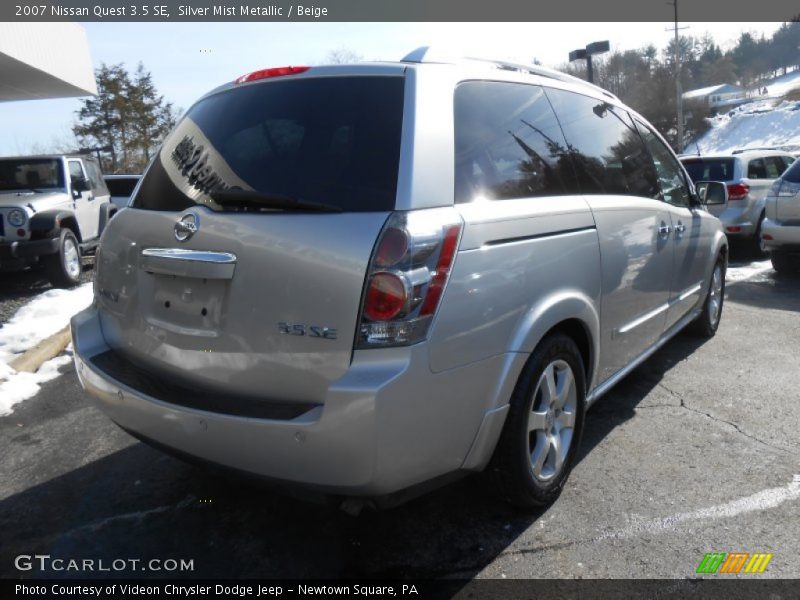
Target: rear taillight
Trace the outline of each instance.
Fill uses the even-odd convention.
[[[453,267],[462,228],[462,219],[452,207],[393,213],[382,230],[371,259],[362,306],[356,348],[368,348],[409,345],[424,340],[440,302]]]
[[[740,200],[745,198],[748,194],[750,190],[749,184],[741,183],[727,185],[729,200]]]
[[[297,74],[302,73],[307,71],[311,68],[308,66],[286,66],[284,67],[277,67],[264,69],[252,72],[237,78],[234,83],[238,84],[269,78]]]

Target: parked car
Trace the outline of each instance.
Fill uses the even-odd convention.
[[[756,254],[764,254],[766,250],[761,238],[761,230],[765,214],[766,193],[776,178],[780,176],[795,159],[793,155],[785,151],[760,149],[736,151],[731,154],[692,156],[682,156],[681,160],[693,181],[704,180],[724,181],[728,185],[729,202],[725,207],[719,206],[711,209],[712,214],[717,215],[722,222],[726,233],[729,237],[751,240]]]
[[[762,235],[766,248],[770,251],[771,261],[774,268],[778,273],[783,273],[800,270],[800,161],[796,161],[792,166],[783,173],[781,177],[776,180],[768,192],[766,203],[766,217],[762,229]]]
[[[243,76],[201,98],[171,132],[144,176],[131,205],[111,221],[97,260],[95,303],[72,319],[76,369],[84,389],[115,423],[147,442],[177,454],[332,495],[387,505],[458,476],[486,469],[504,499],[530,509],[555,500],[575,462],[587,408],[685,326],[712,337],[721,319],[728,244],[718,219],[706,211],[678,159],[654,128],[611,94],[569,76],[538,67],[484,61],[428,62],[422,49],[395,63],[266,69]],[[702,182],[699,194],[724,205],[727,192],[722,182]]]
[[[81,274],[81,254],[94,250],[104,229],[115,212],[97,160],[88,156],[72,155],[0,157],[0,270],[7,271],[19,270],[42,262],[51,283],[57,287],[70,287],[79,283]]]
[[[103,178],[110,193],[112,203],[119,209],[126,208],[135,188],[142,175],[124,174],[113,174],[104,176]]]

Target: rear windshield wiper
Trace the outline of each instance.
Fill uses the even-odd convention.
[[[282,195],[234,188],[223,190],[213,191],[209,194],[215,202],[226,208],[240,208],[289,210],[323,212],[342,212],[341,207],[329,204],[315,202]]]

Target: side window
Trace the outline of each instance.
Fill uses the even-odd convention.
[[[110,194],[104,180],[99,166],[94,160],[87,160],[84,164],[90,181],[93,193],[97,196],[104,196]]]
[[[650,128],[637,119],[636,123],[649,150],[653,157],[663,200],[672,205],[682,207],[689,206],[690,191],[682,169],[678,160],[672,152]]]
[[[70,160],[68,163],[70,179],[73,181],[77,179],[81,179],[85,177],[80,161]]]
[[[787,165],[782,156],[774,156],[765,158],[768,177],[773,179],[779,177],[784,172],[788,165]]]
[[[748,168],[747,177],[751,179],[767,179],[767,172],[765,164],[763,159],[754,159],[749,162]]]
[[[792,165],[795,161],[796,160],[794,157],[784,156],[782,158],[784,163],[786,167],[787,168]]]
[[[652,160],[627,112],[619,109],[601,100],[562,90],[548,89],[547,94],[551,101],[568,143],[567,151],[575,166],[580,191],[585,194],[619,194],[655,198],[658,193],[657,179]]]
[[[541,87],[524,84],[484,81],[463,82],[456,88],[454,99],[455,163],[455,200],[459,203],[470,202],[477,198],[496,200],[544,196],[555,196],[569,193],[568,183],[575,178],[563,136],[550,104]]]

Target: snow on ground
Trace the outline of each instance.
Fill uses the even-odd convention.
[[[767,87],[768,95],[772,97],[779,97],[783,96],[794,89],[800,88],[800,70],[795,70],[782,76],[776,78],[764,84]]]
[[[735,149],[753,147],[796,146],[800,149],[800,101],[790,101],[762,100],[748,104],[710,119],[712,128],[697,141],[702,154],[720,153],[729,152]],[[687,154],[696,151],[695,142],[691,142],[686,150]]]
[[[729,284],[750,279],[756,276],[771,270],[772,268],[770,260],[765,260],[761,261],[756,261],[741,265],[729,267],[726,273],[726,283]]]
[[[89,305],[92,300],[92,283],[88,283],[70,290],[50,290],[43,293],[17,311],[13,317],[0,328],[0,386],[0,416],[10,414],[14,405],[33,396],[38,392],[40,384],[58,376],[58,367],[70,361],[69,356],[60,356],[44,363],[36,373],[17,373],[9,365],[17,356],[68,325],[72,316]]]

